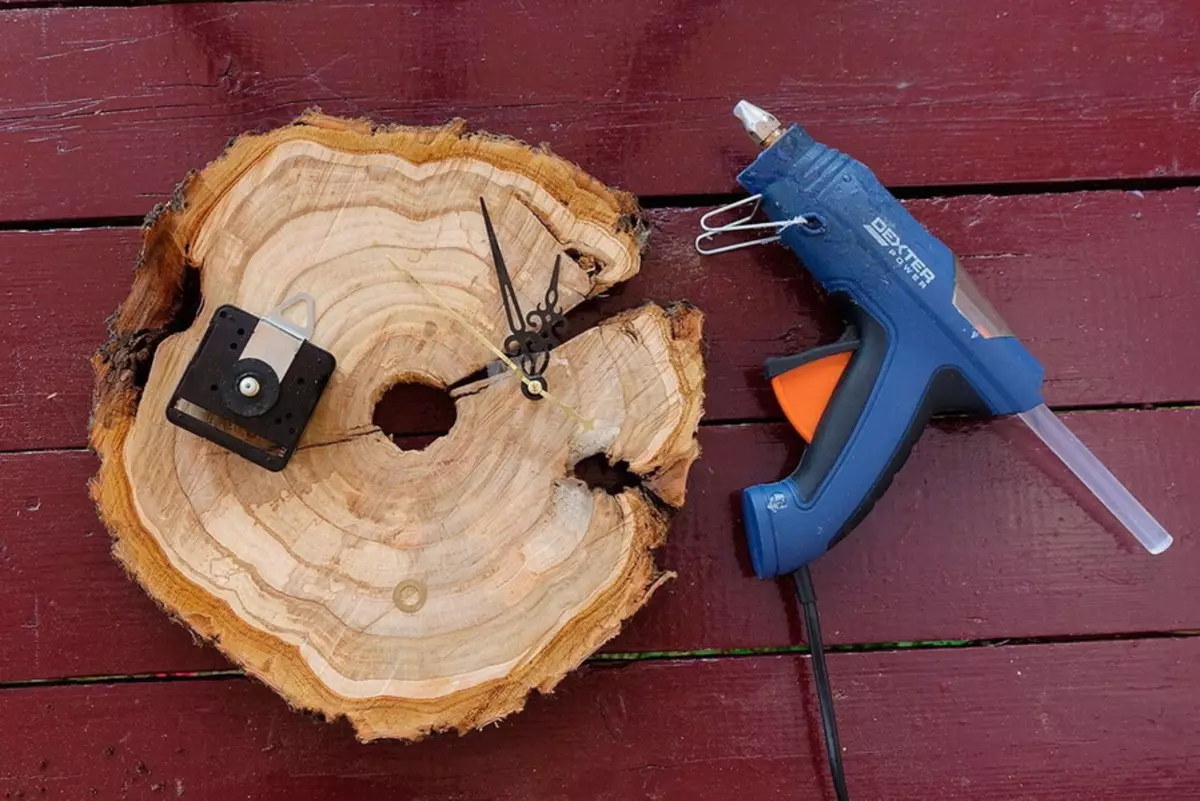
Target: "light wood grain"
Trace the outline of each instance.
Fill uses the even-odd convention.
[[[691,307],[642,306],[583,331],[554,351],[546,375],[553,397],[530,401],[508,370],[456,390],[457,422],[448,434],[421,450],[400,450],[370,423],[375,401],[399,380],[449,388],[497,358],[479,339],[499,345],[508,333],[478,199],[485,196],[520,297],[540,299],[561,253],[560,303],[565,309],[637,273],[641,231],[631,199],[608,191],[567,162],[508,140],[466,133],[461,124],[431,129],[372,129],[368,124],[310,115],[298,125],[235,143],[222,158],[191,179],[148,231],[137,285],[118,316],[113,338],[97,360],[100,393],[91,441],[104,460],[93,493],[116,540],[115,555],[161,604],[300,707],[350,719],[361,737],[419,737],[430,730],[475,728],[521,707],[531,688],[548,689],[619,629],[662,580],[650,553],[664,537],[670,509],[682,505],[701,410],[700,313]],[[314,343],[336,355],[338,367],[286,471],[272,474],[165,421],[165,408],[216,307],[227,302],[260,315],[298,291],[318,299]],[[573,477],[575,463],[596,453],[627,464],[641,483],[612,496]],[[203,304],[193,320],[182,322],[190,274],[195,269]],[[136,379],[153,350],[141,397]]]

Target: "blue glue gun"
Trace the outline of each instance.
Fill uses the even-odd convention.
[[[1155,554],[1166,548],[1171,538],[1044,405],[1041,394],[1043,369],[973,286],[952,252],[917,222],[864,164],[815,140],[797,125],[785,129],[773,116],[743,100],[734,111],[764,150],[737,178],[752,197],[707,215],[697,246],[704,254],[777,239],[796,253],[821,285],[843,305],[847,326],[838,342],[766,361],[766,373],[786,417],[809,443],[798,467],[785,479],[744,489],[742,508],[753,565],[758,577],[767,578],[798,570],[844,538],[867,514],[903,464],[933,413],[955,411],[1020,416]],[[770,236],[722,248],[703,249],[702,239],[749,229],[769,229]],[[723,226],[709,220],[745,203],[751,213]],[[749,223],[759,206],[771,223]]]

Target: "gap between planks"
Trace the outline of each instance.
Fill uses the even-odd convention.
[[[1130,411],[1179,411],[1200,410],[1200,398],[1195,400],[1142,403],[1117,403],[1105,405],[1086,405],[1056,404],[1051,407],[1053,412],[1070,415]],[[776,425],[788,422],[781,416],[765,416],[752,418],[720,418],[702,419],[698,426],[703,429],[734,428],[755,425]],[[44,447],[8,449],[0,448],[0,456],[17,456],[61,453],[66,454],[85,452],[91,450],[86,446],[70,447],[48,446]],[[421,432],[406,432],[402,434],[387,434],[391,439],[414,439],[445,436],[449,429],[438,429]],[[935,416],[930,424],[965,422],[980,422],[981,418],[947,414]],[[981,420],[995,419],[986,417]],[[316,443],[322,445],[331,443]]]
[[[982,184],[941,185],[888,187],[889,191],[900,200],[936,200],[971,197],[1006,197],[1080,193],[1127,192],[1161,192],[1200,186],[1200,176],[1152,177],[1128,179],[1100,179]],[[141,227],[145,217],[125,216],[60,218],[38,220],[0,220],[0,232],[46,232],[116,228]],[[717,193],[713,194],[645,195],[637,197],[643,210],[688,210],[721,206],[747,197],[744,193]],[[224,2],[272,2],[276,0],[220,0]],[[161,203],[169,202],[169,192],[160,198]],[[0,15],[7,8],[0,0]],[[210,0],[182,0],[182,2],[206,2]]]
[[[933,200],[977,196],[1006,196],[1065,194],[1087,192],[1153,192],[1200,186],[1200,176],[1152,177],[1137,178],[1086,179],[1033,182],[1022,182],[913,185],[887,188],[899,200]],[[689,195],[647,195],[639,197],[639,204],[648,209],[692,208],[723,205],[745,197],[744,193],[726,193]]]
[[[0,0],[0,14],[7,11],[55,9],[73,9],[106,8],[123,9],[162,5],[209,4],[219,3],[234,4],[281,2],[281,0],[81,0],[77,2],[69,0]]]
[[[1200,630],[1182,631],[1113,632],[1101,634],[1067,635],[1047,637],[995,638],[968,640],[945,640],[827,644],[824,651],[831,654],[880,653],[900,653],[914,651],[965,650],[984,648],[1015,648],[1031,646],[1064,644],[1189,639],[1200,637]],[[633,663],[659,661],[684,662],[701,660],[736,659],[776,656],[808,656],[811,650],[805,645],[770,647],[598,653],[585,660],[585,664],[594,667],[619,666]],[[248,678],[241,669],[220,670],[56,677],[0,682],[0,691],[47,687],[237,680]]]

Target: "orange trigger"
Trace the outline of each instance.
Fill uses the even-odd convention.
[[[776,397],[788,420],[806,442],[811,443],[818,424],[852,356],[852,352],[843,352],[824,357],[789,370],[770,380]]]

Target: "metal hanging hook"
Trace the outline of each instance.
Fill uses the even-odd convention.
[[[702,255],[712,255],[778,241],[783,231],[792,226],[810,223],[809,218],[803,215],[785,221],[757,223],[750,222],[757,213],[761,204],[762,194],[755,194],[743,199],[730,203],[708,212],[701,217],[700,224],[703,231],[694,241],[695,250]],[[723,235],[762,230],[774,231],[773,235],[749,240],[738,241],[731,244],[718,247],[707,247],[705,244]],[[712,220],[740,209],[749,205],[749,211],[733,220],[720,224],[714,224]]]
[[[307,292],[301,292],[288,297],[268,313],[263,319],[274,326],[302,340],[308,340],[312,337],[316,318],[314,297]],[[293,307],[302,304],[305,308],[305,319],[303,324],[294,323],[285,317],[285,313]]]

